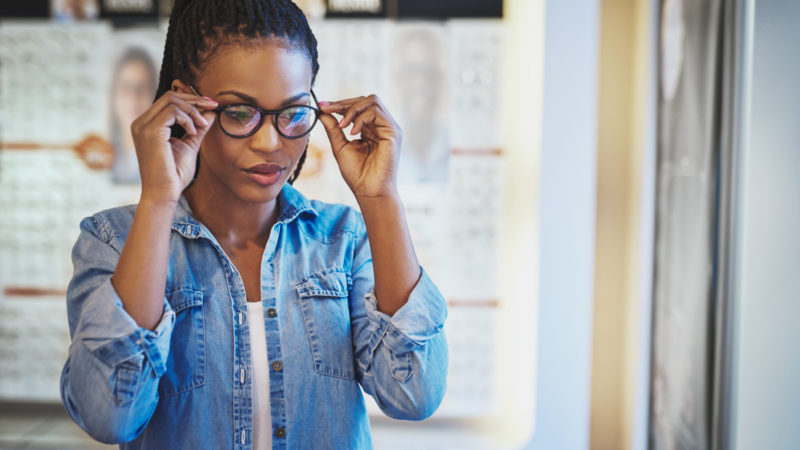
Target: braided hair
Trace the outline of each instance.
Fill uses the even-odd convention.
[[[171,89],[172,80],[178,79],[191,84],[195,83],[197,74],[217,53],[220,49],[231,44],[249,46],[265,38],[275,38],[291,48],[305,51],[310,59],[312,68],[312,86],[319,69],[317,43],[304,14],[291,0],[176,0],[170,16],[156,99]],[[293,173],[288,181],[291,185],[297,178],[307,155],[307,147],[302,154]],[[178,125],[172,125],[172,136],[181,137],[185,131]]]

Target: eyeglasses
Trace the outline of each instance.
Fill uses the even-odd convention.
[[[282,137],[290,139],[300,138],[308,134],[314,127],[322,113],[319,109],[308,105],[291,105],[275,110],[268,110],[246,103],[237,103],[216,107],[213,111],[218,115],[218,122],[223,132],[227,135],[234,138],[243,138],[251,136],[258,131],[263,124],[266,115],[272,115],[275,128]],[[312,89],[311,94],[314,102],[318,104],[315,94]],[[201,95],[192,85],[191,90],[197,95]]]

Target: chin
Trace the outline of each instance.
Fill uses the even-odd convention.
[[[236,195],[243,201],[247,203],[260,203],[258,204],[268,203],[276,199],[286,182],[285,179],[284,181],[280,181],[268,186],[261,186],[250,184],[239,189],[237,189]]]

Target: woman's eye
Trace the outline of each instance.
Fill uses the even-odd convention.
[[[234,107],[225,109],[224,114],[229,118],[243,123],[250,122],[256,115],[257,111],[252,108],[246,107]]]
[[[310,114],[310,110],[306,108],[299,107],[289,109],[282,112],[279,117],[279,121],[283,126],[292,127],[304,122],[307,121]]]

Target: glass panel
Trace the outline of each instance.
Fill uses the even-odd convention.
[[[719,138],[717,127],[719,116],[717,87],[721,81],[719,58],[721,19],[721,0],[664,0],[662,4],[660,89],[658,135],[658,174],[656,224],[656,255],[654,281],[652,386],[650,441],[653,449],[707,449],[709,444],[710,430],[712,354],[712,302],[716,161],[718,156]]]

